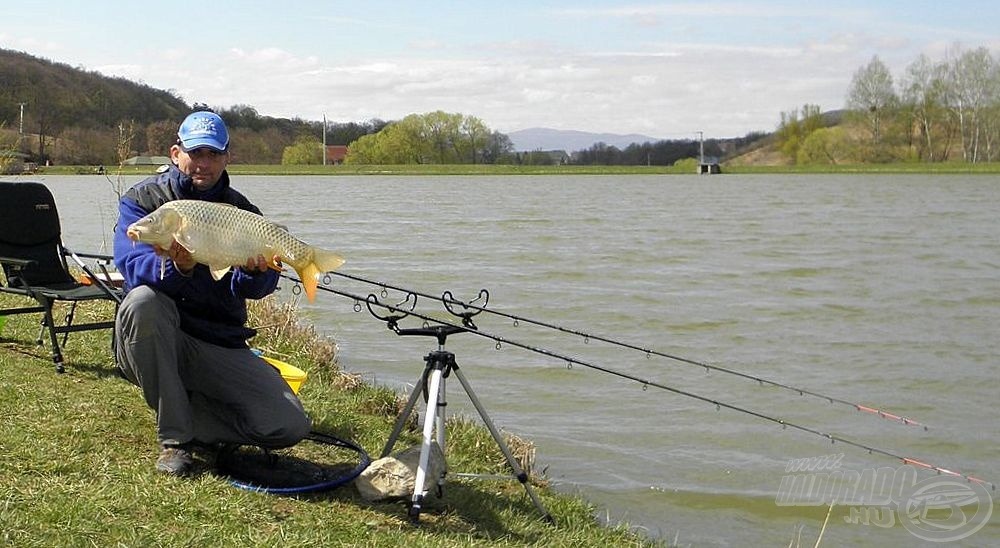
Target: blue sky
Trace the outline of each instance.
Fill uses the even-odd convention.
[[[643,134],[667,139],[703,131],[710,137],[740,136],[752,131],[774,129],[781,113],[810,103],[827,110],[842,108],[853,73],[878,54],[898,81],[920,53],[942,61],[950,49],[986,47],[1000,59],[1000,1],[832,1],[823,3],[771,1],[609,2],[587,1],[426,2],[242,1],[144,3],[120,1],[23,0],[5,7],[0,47],[25,52],[59,62],[172,90],[189,103],[203,102],[213,106],[251,105],[264,115],[345,121],[400,118],[408,114],[441,110],[478,116],[494,129],[507,132],[532,127]]]

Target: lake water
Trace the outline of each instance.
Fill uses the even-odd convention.
[[[270,216],[307,241],[338,251],[348,260],[343,272],[439,295],[446,289],[465,301],[487,288],[490,308],[755,375],[910,417],[929,425],[929,430],[898,424],[845,406],[706,369],[483,314],[476,319],[481,330],[657,383],[991,481],[1000,482],[1000,356],[1000,179],[994,176],[750,176],[374,177],[235,177],[236,185]],[[630,523],[651,536],[694,546],[787,546],[800,529],[804,546],[814,544],[828,507],[776,504],[791,459],[833,456],[839,471],[894,471],[903,462],[668,391],[516,348],[472,335],[455,335],[447,344],[498,427],[535,441],[538,464],[560,490],[582,494],[598,506],[601,517]],[[314,305],[302,305],[307,318],[338,341],[342,367],[405,391],[420,373],[433,340],[396,336],[348,299],[322,292]],[[68,246],[94,251],[106,242],[115,216],[113,187],[102,177],[40,177],[56,194]],[[857,505],[834,512],[822,545],[935,546],[910,532],[903,515]],[[960,541],[975,546],[1000,545],[1000,508],[985,527]],[[450,383],[449,410],[475,416],[458,383]],[[376,288],[334,278],[336,288],[366,296]],[[441,306],[421,300],[421,309],[442,317]],[[936,477],[922,470],[918,480]]]

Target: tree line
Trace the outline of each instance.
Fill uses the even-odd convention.
[[[188,105],[173,92],[160,90],[121,78],[112,78],[18,52],[0,49],[0,150],[22,152],[31,162],[70,165],[114,165],[136,155],[163,156],[176,140],[177,123],[192,109],[211,108],[204,104]],[[349,162],[378,164],[415,163],[492,163],[540,165],[562,163],[622,165],[634,164],[669,165],[680,159],[698,156],[698,143],[689,140],[634,144],[622,150],[601,142],[581,151],[515,151],[510,138],[471,115],[439,111],[410,115],[398,121],[369,120],[330,123],[265,116],[249,105],[241,104],[228,107],[211,107],[225,119],[231,133],[233,162],[248,164],[302,164],[323,162],[322,140],[325,135],[327,145],[350,145]],[[725,142],[710,140],[705,143],[706,154],[719,157],[726,146]]]
[[[826,112],[811,104],[782,113],[774,135],[754,131],[741,138],[706,140],[703,144],[691,139],[636,143],[622,149],[599,142],[578,151],[515,151],[509,137],[470,115],[439,111],[411,115],[396,121],[325,122],[263,116],[248,104],[214,108],[230,127],[234,163],[285,164],[322,163],[324,131],[327,145],[350,145],[347,162],[358,164],[465,163],[623,165],[669,165],[704,154],[709,157],[729,157],[748,147],[770,142],[791,162],[803,164],[914,161],[936,162],[960,160],[972,163],[1000,160],[1000,62],[984,47],[966,50],[955,44],[939,62],[921,54],[896,79],[877,55],[854,73],[845,101],[846,109]],[[173,93],[121,78],[112,78],[0,48],[0,150],[24,152],[32,162],[83,165],[114,165],[133,155],[165,155],[175,141],[177,124],[187,112],[207,105],[189,106]]]
[[[921,55],[907,66],[904,72],[896,78],[877,55],[854,73],[845,101],[847,109],[840,124],[835,125],[821,113],[817,105],[806,104],[802,108],[784,112],[775,135],[779,148],[790,161],[801,164],[826,163],[919,161],[928,162],[961,161],[971,163],[1000,161],[1000,62],[984,47],[968,50],[954,44],[940,62]]]

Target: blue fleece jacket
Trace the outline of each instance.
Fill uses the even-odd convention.
[[[128,190],[119,202],[119,217],[115,228],[114,243],[114,259],[117,267],[124,277],[126,290],[145,284],[173,298],[180,314],[181,329],[188,334],[208,342],[231,348],[246,347],[246,340],[255,334],[255,330],[246,327],[247,313],[245,299],[259,299],[276,290],[279,277],[276,271],[250,272],[237,267],[216,282],[206,265],[198,264],[188,276],[177,271],[170,260],[156,255],[151,245],[131,241],[126,234],[128,226],[151,212],[164,203],[178,199],[196,199],[226,203],[260,214],[260,210],[243,195],[230,187],[228,172],[224,172],[218,183],[209,190],[199,191],[188,176],[179,171],[176,166],[170,166],[169,170],[146,179]],[[166,262],[165,272],[161,279],[161,260]]]

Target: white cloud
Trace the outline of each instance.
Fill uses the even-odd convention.
[[[320,47],[287,33],[220,33],[209,46],[182,45],[167,36],[146,34],[130,48],[113,45],[73,47],[81,41],[55,25],[46,33],[0,34],[0,44],[73,65],[81,62],[96,70],[172,90],[189,102],[204,102],[214,106],[251,105],[264,115],[348,121],[369,118],[397,119],[411,113],[442,110],[479,116],[491,127],[505,132],[534,126],[666,136],[701,131],[721,137],[774,128],[781,113],[809,102],[827,110],[841,108],[852,73],[878,53],[897,75],[923,50],[938,60],[957,36],[980,36],[974,32],[958,34],[907,12],[886,20],[888,8],[859,4],[851,8],[762,1],[705,2],[642,3],[609,7],[530,8],[513,15],[467,5],[436,15],[401,7],[385,13],[352,8],[328,17],[322,9],[304,19],[339,29]],[[992,36],[967,43],[968,48],[984,44],[997,51],[1000,40]],[[481,24],[470,31],[464,20],[450,19],[454,13],[478,17]],[[80,26],[68,20],[60,24],[71,30]]]
[[[0,33],[0,47],[11,50],[25,52],[35,56],[46,58],[55,61],[60,61],[53,57],[65,51],[59,42],[55,40],[38,38],[36,35],[22,36]]]
[[[482,118],[490,126],[503,132],[534,126],[626,133],[640,131],[657,137],[703,130],[713,136],[743,135],[748,131],[773,128],[780,112],[813,102],[825,109],[840,108],[844,89],[856,65],[837,57],[839,53],[821,47],[785,48],[745,48],[708,44],[662,44],[651,52],[555,53],[496,58],[435,58],[411,57],[355,59],[337,64],[310,55],[302,57],[278,48],[247,49],[233,48],[220,57],[202,57],[197,70],[189,64],[128,65],[104,66],[101,71],[125,75],[158,87],[173,88],[186,100],[224,107],[236,104],[251,104],[262,114],[310,119],[355,120],[358,116],[397,119],[411,113],[439,110],[469,114]],[[833,76],[816,77],[814,65],[844,68]],[[167,52],[163,59],[175,58],[179,52]]]
[[[635,75],[630,78],[630,83],[636,86],[651,86],[657,84],[657,77],[653,75]]]
[[[759,17],[806,18],[857,17],[867,12],[841,9],[831,10],[828,6],[799,4],[785,5],[776,5],[772,2],[705,2],[678,2],[603,8],[577,7],[551,10],[556,14],[583,18],[620,18],[640,21],[655,18],[697,18],[704,19],[707,25],[720,18],[746,18]]]

